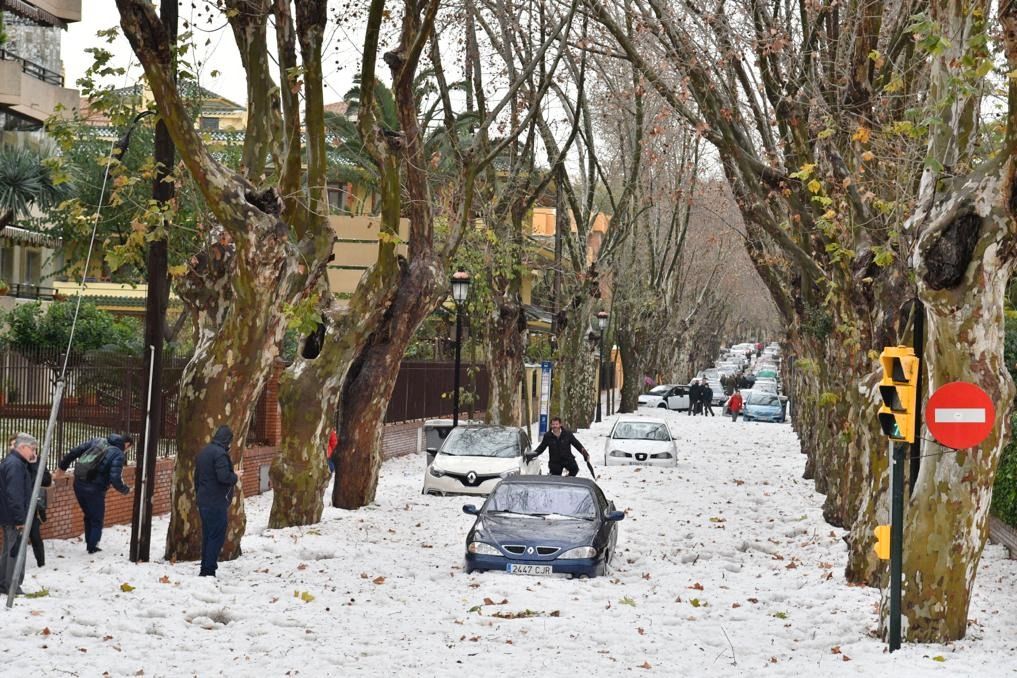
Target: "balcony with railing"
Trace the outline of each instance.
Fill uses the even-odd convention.
[[[64,79],[62,75],[7,50],[0,49],[0,108],[6,109],[23,117],[42,122],[60,111],[62,115],[69,115],[72,110],[77,107],[79,99],[78,91],[64,87]]]
[[[77,22],[81,20],[81,0],[0,0],[0,9],[6,10],[35,22],[51,26],[66,27],[67,23]]]

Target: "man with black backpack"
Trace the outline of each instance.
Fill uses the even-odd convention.
[[[123,482],[122,473],[125,462],[125,454],[133,445],[133,437],[126,435],[112,434],[105,438],[98,438],[87,441],[70,450],[59,462],[59,468],[64,471],[74,462],[74,493],[84,515],[84,529],[87,552],[92,554],[102,550],[97,546],[101,538],[104,521],[106,493],[111,484],[121,494],[127,495],[131,489]]]

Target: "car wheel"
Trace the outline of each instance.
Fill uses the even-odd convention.
[[[667,407],[665,403],[661,403],[656,406],[660,409],[666,409],[666,407]]]

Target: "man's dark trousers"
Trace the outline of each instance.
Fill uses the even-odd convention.
[[[225,541],[226,536],[228,504],[221,507],[211,507],[199,506],[199,511],[202,524],[202,548],[200,576],[215,576],[217,568],[217,560]]]
[[[84,533],[87,549],[90,553],[96,549],[101,538],[104,523],[106,488],[100,484],[75,481],[74,486],[75,495],[84,515]]]
[[[577,476],[579,471],[578,465],[575,459],[570,454],[570,458],[563,460],[549,459],[549,467],[550,475],[562,476],[563,470],[567,470],[569,476]]]

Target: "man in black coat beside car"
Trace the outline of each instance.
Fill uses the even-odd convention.
[[[216,576],[218,557],[225,542],[227,526],[228,507],[233,495],[238,478],[229,455],[229,450],[233,435],[231,430],[226,424],[218,427],[210,443],[203,448],[196,458],[194,476],[197,503],[202,525],[202,543],[201,564],[199,576]]]
[[[570,447],[577,449],[589,464],[589,454],[572,432],[562,427],[561,417],[552,417],[550,424],[550,429],[543,437],[541,442],[533,453],[526,455],[527,462],[543,453],[545,449],[549,449],[549,470],[552,475],[562,475],[563,470],[567,470],[569,476],[577,476],[579,468]]]

